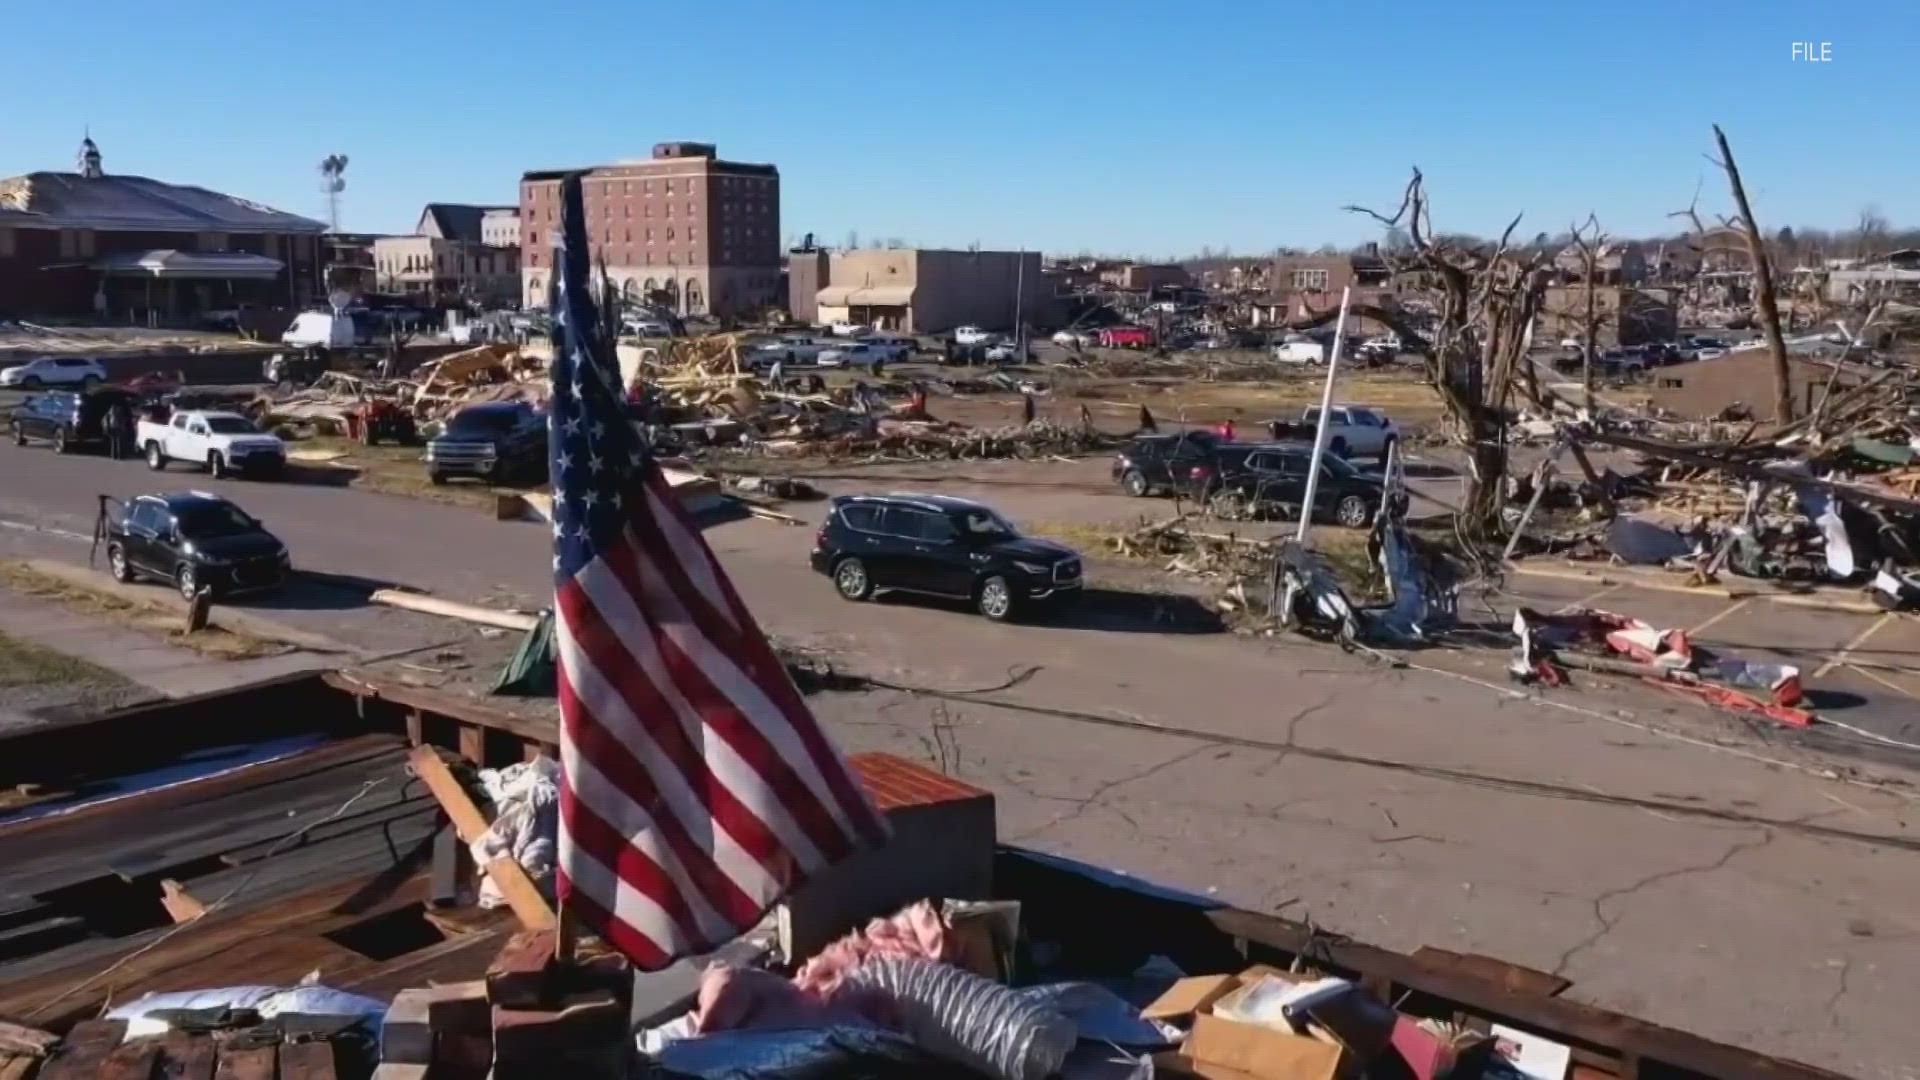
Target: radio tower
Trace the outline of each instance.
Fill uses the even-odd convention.
[[[318,166],[321,176],[321,187],[327,198],[329,231],[336,233],[340,232],[339,197],[345,186],[344,173],[348,163],[347,155],[328,155]]]

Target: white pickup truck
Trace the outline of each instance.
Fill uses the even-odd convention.
[[[236,473],[259,476],[276,476],[286,462],[286,448],[279,438],[259,430],[247,417],[235,413],[194,410],[175,412],[165,424],[142,420],[137,426],[137,439],[150,469],[163,470],[171,460],[188,461],[205,467],[216,478]]]
[[[1339,457],[1375,457],[1384,463],[1400,436],[1393,421],[1379,410],[1358,406],[1333,406],[1328,421],[1328,450]],[[1298,441],[1313,442],[1320,418],[1320,408],[1307,407],[1297,422],[1277,420],[1268,422],[1269,435],[1276,441]]]

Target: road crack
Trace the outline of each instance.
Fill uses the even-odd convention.
[[[1576,956],[1596,945],[1612,932],[1625,913],[1622,909],[1610,917],[1605,906],[1610,902],[1628,898],[1651,886],[1692,874],[1705,873],[1725,868],[1733,858],[1747,851],[1760,849],[1772,843],[1776,835],[1773,829],[1762,829],[1762,835],[1757,839],[1737,841],[1710,863],[1657,872],[1628,885],[1606,891],[1590,900],[1593,917],[1599,928],[1563,952],[1549,973],[1560,977]]]

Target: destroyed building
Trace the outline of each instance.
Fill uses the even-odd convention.
[[[108,174],[98,146],[89,138],[82,142],[74,172],[40,171],[0,180],[0,295],[9,316],[20,318],[97,318],[124,325],[192,325],[208,311],[249,303],[278,306],[320,295],[322,266],[319,240],[325,224],[220,192],[140,176]]]
[[[1149,292],[1166,287],[1184,287],[1191,283],[1190,275],[1184,267],[1171,264],[1155,264],[1125,263],[1103,270],[1100,275],[1101,281],[1111,287],[1130,292]]]
[[[1734,406],[1746,406],[1757,420],[1772,419],[1773,385],[1773,360],[1767,348],[1752,348],[1689,364],[1658,370],[1648,397],[1652,404],[1681,418],[1711,418]],[[1791,396],[1795,409],[1805,414],[1825,395],[1831,382],[1834,394],[1864,383],[1871,371],[1849,364],[1836,374],[1833,361],[1789,357]]]
[[[583,191],[592,259],[605,270],[626,304],[657,304],[683,315],[711,314],[722,316],[756,314],[775,302],[781,279],[779,170],[773,165],[722,160],[711,143],[669,142],[655,145],[651,158],[590,167],[584,171]],[[544,307],[552,274],[552,245],[559,225],[561,181],[569,169],[526,172],[521,180],[521,294],[527,307]]]
[[[1610,284],[1597,284],[1592,291],[1597,344],[1603,348],[1671,341],[1679,329],[1677,291],[1669,288],[1640,288]],[[1587,285],[1569,284],[1548,287],[1542,302],[1543,317],[1535,340],[1547,342],[1584,338],[1587,316]]]
[[[1266,277],[1271,289],[1253,301],[1250,312],[1253,327],[1275,327],[1338,308],[1343,289],[1352,288],[1352,304],[1396,307],[1399,294],[1390,265],[1376,252],[1358,254],[1286,256],[1273,261]],[[1349,319],[1347,333],[1363,337],[1386,333],[1389,328],[1361,315]]]

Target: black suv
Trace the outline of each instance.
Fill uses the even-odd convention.
[[[1278,510],[1289,516],[1295,515],[1303,501],[1311,463],[1311,447],[1292,444],[1231,444],[1220,447],[1214,456],[1218,474],[1212,478],[1208,499],[1211,510],[1223,517],[1256,516]],[[1350,527],[1369,525],[1383,498],[1382,483],[1359,472],[1351,463],[1329,453],[1323,456],[1320,479],[1315,491],[1315,518]]]
[[[189,600],[204,587],[216,596],[279,587],[290,570],[286,547],[258,521],[225,499],[202,491],[175,494],[139,496],[107,516],[106,527],[108,564],[114,579],[125,583],[147,576],[171,582]]]
[[[1060,544],[1023,537],[991,508],[970,500],[939,496],[887,495],[835,497],[810,557],[812,568],[831,577],[838,592],[847,600],[867,600],[877,592],[893,590],[968,599],[989,619],[1002,621],[1017,617],[1031,602],[1079,591],[1083,581],[1079,554]]]
[[[494,402],[466,406],[451,417],[442,433],[429,442],[425,454],[430,482],[443,485],[451,476],[466,476],[496,483],[518,476],[531,477],[544,475],[548,443],[545,417],[527,402]]]
[[[1165,492],[1187,493],[1204,487],[1214,471],[1214,452],[1221,444],[1219,437],[1211,431],[1194,430],[1179,433],[1137,436],[1117,454],[1112,466],[1112,476],[1129,495],[1139,497]]]
[[[105,418],[115,401],[125,402],[130,415],[138,415],[139,397],[121,389],[100,389],[86,392],[48,391],[27,398],[14,407],[9,418],[10,433],[15,445],[24,445],[30,440],[46,441],[57,452],[64,453],[77,448],[106,445],[107,437]]]

